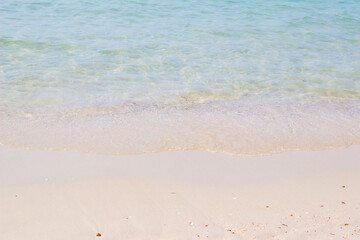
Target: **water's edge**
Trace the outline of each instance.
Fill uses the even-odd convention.
[[[286,151],[303,150],[318,150],[344,148],[354,144],[360,144],[360,106],[359,101],[321,101],[317,102],[285,101],[263,101],[257,102],[253,100],[248,102],[242,101],[220,101],[201,104],[178,105],[142,104],[128,103],[121,106],[84,108],[68,111],[3,114],[0,127],[0,142],[5,146],[20,148],[48,150],[60,150],[91,153],[120,155],[170,151],[181,151],[196,150],[250,156],[264,155]]]

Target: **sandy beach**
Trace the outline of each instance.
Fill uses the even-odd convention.
[[[1,239],[11,240],[90,239],[274,239],[360,239],[360,146],[353,146],[347,149],[307,152],[289,152],[265,157],[240,157],[204,152],[173,152],[126,156],[112,156],[62,152],[33,151],[0,147],[0,233]]]
[[[104,1],[0,0],[0,240],[184,240],[199,239],[222,240],[360,240],[360,1],[242,1],[206,0],[198,1],[142,0]]]

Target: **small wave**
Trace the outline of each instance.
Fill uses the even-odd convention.
[[[216,101],[206,103],[171,104],[159,104],[125,103],[119,106],[99,107],[95,106],[67,111],[7,114],[2,117],[0,127],[1,142],[6,146],[24,148],[50,150],[62,150],[80,152],[108,154],[136,154],[153,152],[199,150],[232,154],[237,155],[261,155],[293,150],[315,150],[347,147],[352,144],[360,144],[360,106],[359,101],[320,101],[314,102],[290,101],[267,101]]]

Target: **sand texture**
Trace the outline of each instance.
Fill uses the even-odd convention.
[[[239,157],[203,152],[178,152],[125,156],[109,156],[62,152],[35,151],[0,148],[0,240],[74,240],[97,239],[101,240],[136,239],[281,239],[360,239],[360,146],[353,146],[347,149],[312,152],[291,152],[265,157]]]

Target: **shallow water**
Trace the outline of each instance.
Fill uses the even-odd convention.
[[[217,1],[213,0],[191,1],[112,1],[61,1],[27,0],[15,1],[5,0],[0,2],[0,142],[8,146],[28,148],[81,151],[98,153],[121,154],[181,150],[204,150],[237,154],[263,154],[282,151],[336,148],[360,143],[360,2],[355,1]]]

